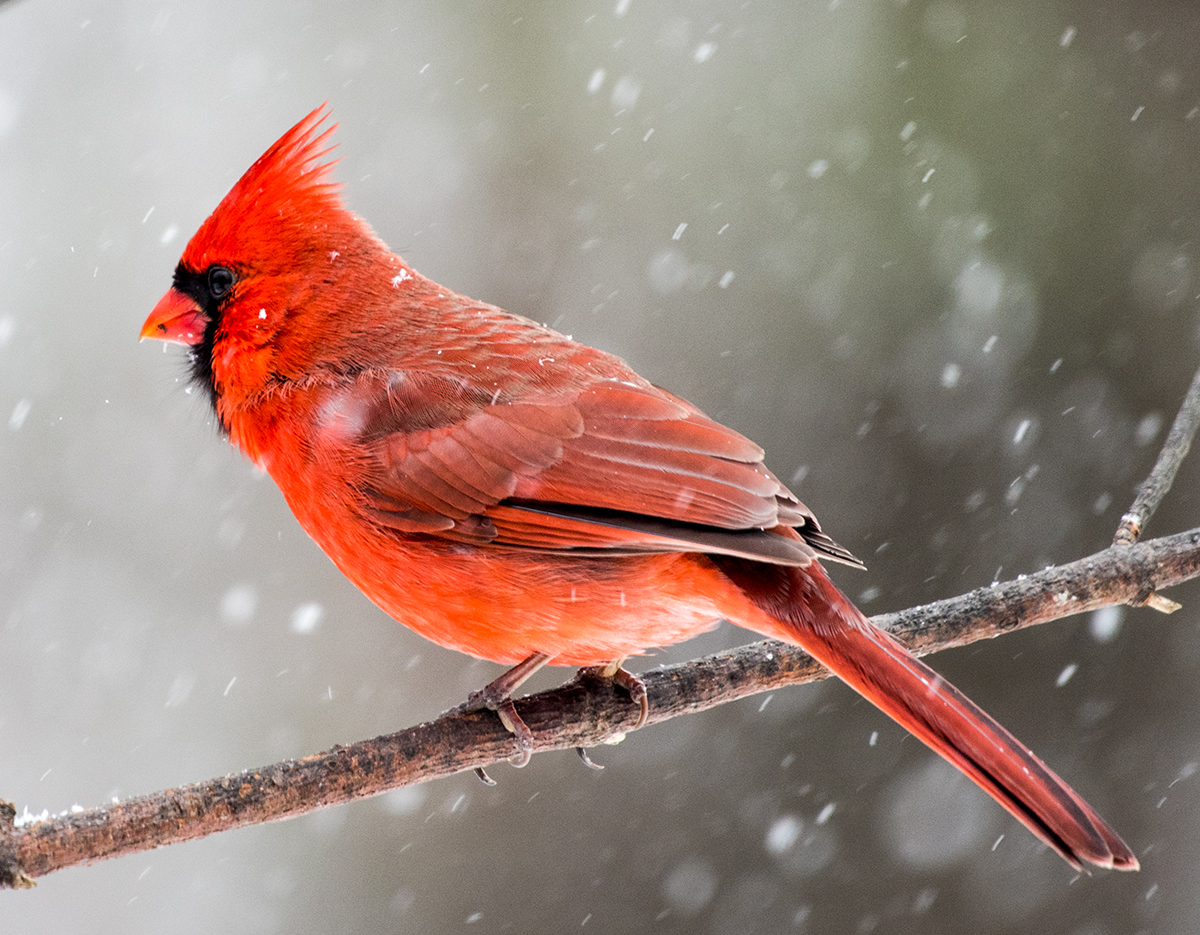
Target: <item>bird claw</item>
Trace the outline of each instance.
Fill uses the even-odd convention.
[[[590,769],[600,771],[606,768],[602,765],[598,764],[591,760],[586,749],[578,745],[575,749],[582,762]]]
[[[606,679],[627,691],[632,699],[639,707],[639,717],[632,729],[640,729],[647,721],[649,709],[648,695],[644,683],[640,677],[621,667],[621,660],[604,666],[594,666],[581,668],[577,677],[581,679],[591,677]]]
[[[468,713],[483,710],[494,710],[505,729],[514,736],[517,752],[509,757],[508,761],[516,768],[522,768],[528,764],[532,755],[534,743],[532,731],[516,711],[514,703],[511,698],[498,699],[490,695],[486,689],[470,693],[466,702],[450,710],[448,714]],[[487,785],[496,785],[496,782],[489,777],[482,767],[476,767],[475,774]]]
[[[480,766],[474,768],[474,772],[478,779],[484,784],[488,786],[495,786],[499,784],[488,775],[484,768]]]
[[[619,666],[611,676],[613,682],[627,691],[630,695],[632,700],[638,704],[640,711],[638,720],[635,724],[633,729],[639,729],[644,725],[648,717],[649,706],[648,697],[644,682],[636,675]]]
[[[506,699],[495,709],[498,716],[507,730],[514,735],[514,739],[517,747],[517,752],[508,758],[510,764],[517,768],[524,768],[529,762],[533,753],[534,740],[531,730],[519,716],[511,699]]]

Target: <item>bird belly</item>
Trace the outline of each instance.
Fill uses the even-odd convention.
[[[534,549],[464,545],[429,536],[410,536],[365,525],[360,518],[309,515],[293,507],[304,528],[337,566],[374,603],[408,628],[439,645],[502,664],[515,664],[535,652],[548,653],[555,665],[598,665],[684,640],[715,627],[723,616],[711,592],[715,581],[725,581],[702,557],[679,553],[638,556],[589,557],[545,553]]]

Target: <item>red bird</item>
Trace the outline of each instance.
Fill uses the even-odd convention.
[[[350,580],[389,615],[442,646],[515,667],[472,698],[475,705],[493,708],[518,739],[517,763],[528,761],[531,737],[509,700],[511,692],[541,665],[601,666],[646,707],[640,681],[619,667],[624,658],[710,630],[720,619],[799,646],[971,778],[1070,864],[1137,870],[1136,856],[1083,799],[993,719],[863,616],[827,579],[820,560],[860,563],[822,531],[813,515],[763,464],[762,448],[636,374],[623,361],[528,320],[446,289],[413,270],[342,204],[332,181],[322,106],[285,134],[241,178],[190,240],[174,273],[173,285],[146,320],[140,336],[188,344],[194,380],[208,392],[221,427],[237,447],[272,476],[302,526]]]

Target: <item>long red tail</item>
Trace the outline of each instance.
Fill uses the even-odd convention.
[[[737,582],[755,603],[785,625],[794,642],[817,659],[859,693],[967,775],[1073,867],[1082,870],[1085,862],[1107,868],[1136,871],[1140,865],[1129,847],[1084,800],[1017,739],[978,706],[906,650],[897,640],[875,626],[831,583],[817,563],[805,568],[780,568],[732,560],[718,562],[724,572]]]

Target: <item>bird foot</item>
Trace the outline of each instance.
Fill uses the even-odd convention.
[[[647,691],[641,679],[621,666],[621,660],[604,666],[581,667],[577,675],[577,680],[592,678],[609,680],[629,693],[632,700],[639,705],[639,717],[633,729],[637,729],[643,726],[647,720],[649,707]],[[580,746],[575,748],[582,762],[588,767],[595,770],[603,770],[603,766],[593,762],[584,747]]]
[[[481,689],[470,693],[465,703],[454,708],[449,713],[464,713],[486,709],[495,711],[504,727],[514,736],[517,750],[508,760],[514,767],[522,768],[528,764],[532,756],[534,741],[532,732],[516,711],[511,694],[550,659],[547,653],[534,653]],[[479,778],[486,783],[491,784],[485,772]],[[477,776],[481,773],[482,769],[476,769]]]
[[[639,705],[639,717],[634,726],[635,730],[644,726],[648,717],[649,705],[647,692],[643,681],[636,675],[619,666],[612,675],[612,679],[615,684],[623,688],[630,694],[631,700]]]
[[[644,726],[648,716],[649,707],[647,691],[641,678],[622,667],[623,659],[603,666],[593,666],[580,669],[577,678],[586,678],[590,677],[607,679],[628,692],[631,698],[639,707],[639,717],[633,728],[635,730]]]

